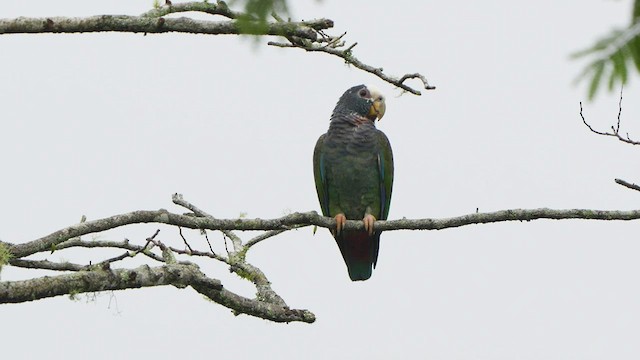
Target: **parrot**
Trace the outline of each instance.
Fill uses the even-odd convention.
[[[314,180],[323,215],[335,219],[336,227],[332,234],[340,250],[348,271],[351,281],[360,281],[369,279],[377,263],[381,232],[374,229],[374,221],[379,220],[387,220],[392,192],[394,168],[392,149],[387,136],[376,128],[375,121],[382,118],[386,109],[385,98],[374,86],[358,85],[347,90],[339,99],[331,115],[328,131],[317,140],[313,156]],[[347,220],[363,220],[365,231],[343,230]]]

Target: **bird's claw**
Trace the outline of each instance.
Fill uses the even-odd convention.
[[[373,235],[374,229],[374,224],[376,220],[376,219],[373,215],[369,214],[367,214],[363,219],[365,229],[366,229],[369,235],[369,236]]]
[[[343,214],[341,213],[335,216],[336,226],[336,235],[340,235],[343,229],[346,224],[346,216]]]

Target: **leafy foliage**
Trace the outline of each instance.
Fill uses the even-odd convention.
[[[582,50],[572,54],[572,58],[579,58],[588,57],[595,58],[578,77],[578,81],[589,77],[590,84],[588,90],[588,99],[592,100],[605,79],[609,91],[612,91],[616,84],[624,85],[628,81],[629,71],[628,66],[631,64],[640,73],[640,0],[635,0],[631,24],[626,29],[615,29],[610,33],[597,41],[592,47]]]
[[[238,25],[243,33],[250,34],[255,34],[262,33],[267,26],[268,20],[270,20],[272,14],[287,15],[288,13],[288,8],[285,0],[241,0],[244,4],[246,14],[238,19]]]
[[[260,21],[264,21],[268,20],[273,12],[280,14],[285,14],[288,12],[287,7],[286,0],[243,0],[246,1],[245,8],[245,12],[254,16]]]

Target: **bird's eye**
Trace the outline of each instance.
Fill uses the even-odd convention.
[[[360,89],[359,95],[362,97],[366,97],[368,95],[368,91],[366,89],[362,89],[361,91]]]

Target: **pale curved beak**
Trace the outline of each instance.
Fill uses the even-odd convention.
[[[384,99],[375,99],[369,111],[369,116],[373,117],[375,116],[379,121],[384,116],[386,109],[386,105]]]

